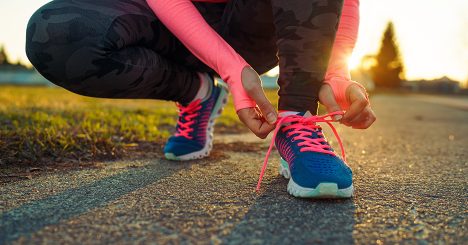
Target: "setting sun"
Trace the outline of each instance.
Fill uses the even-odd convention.
[[[354,55],[354,53],[352,56],[348,58],[348,66],[350,70],[358,68],[359,64],[360,65],[362,57],[357,56],[359,55]]]

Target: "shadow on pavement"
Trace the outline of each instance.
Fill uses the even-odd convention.
[[[268,184],[265,183],[263,188],[267,188],[266,192],[259,196],[242,220],[237,224],[230,234],[222,239],[229,244],[310,244],[324,243],[323,244],[353,244],[353,230],[355,222],[354,218],[355,206],[353,199],[337,200],[318,200],[298,199],[291,196],[285,190],[288,181],[279,176]]]
[[[101,207],[129,193],[158,181],[164,178],[172,175],[183,169],[189,168],[192,163],[178,164],[172,164],[166,160],[162,160],[141,168],[130,169],[122,173],[116,174],[76,188],[67,190],[55,195],[28,203],[4,213],[0,216],[0,244],[13,241],[17,239],[21,236],[28,236],[46,226],[56,224],[60,222],[79,215],[96,208]]]

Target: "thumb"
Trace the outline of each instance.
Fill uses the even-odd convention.
[[[255,101],[259,108],[263,116],[269,124],[274,124],[277,119],[277,114],[275,109],[266,96],[261,85],[261,81],[258,75],[254,70],[250,68],[251,69],[244,69],[242,75],[242,83],[248,95]]]
[[[342,111],[342,109],[336,101],[334,94],[331,88],[328,84],[324,84],[321,88],[319,94],[319,99],[320,103],[324,105],[327,109],[328,113],[336,112],[337,111]],[[333,117],[336,121],[340,121],[343,117],[342,115],[337,115]]]
[[[261,91],[252,96],[251,94],[251,96],[256,102],[262,114],[269,124],[274,124],[277,120],[277,114],[275,109],[265,95],[262,89],[261,90]]]

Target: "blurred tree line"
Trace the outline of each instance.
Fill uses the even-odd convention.
[[[383,34],[380,49],[376,55],[367,55],[362,58],[359,71],[369,77],[373,82],[375,87],[384,88],[397,88],[401,86],[401,83],[404,78],[404,66],[397,40],[393,23],[389,22]]]
[[[19,60],[15,63],[11,62],[9,58],[3,45],[0,45],[0,68],[5,69],[30,69],[21,63]]]
[[[389,22],[383,35],[381,46],[379,52],[375,57],[375,64],[370,71],[373,79],[377,87],[393,88],[400,87],[402,79],[404,79],[404,67],[399,48],[397,42],[393,23]]]
[[[4,65],[8,65],[12,63],[9,62],[9,60],[3,45],[1,46],[0,47],[0,66]]]

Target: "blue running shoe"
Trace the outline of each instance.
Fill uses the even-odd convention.
[[[204,74],[205,79],[209,79],[211,86],[208,96],[203,100],[198,99],[185,106],[178,104],[179,110],[179,117],[176,129],[176,133],[168,139],[164,149],[165,157],[170,160],[174,160],[183,161],[203,158],[208,156],[212,148],[213,136],[213,127],[216,119],[220,116],[224,106],[227,102],[228,90],[227,84],[220,80],[215,80],[207,74]]]
[[[292,195],[296,197],[309,198],[349,198],[353,195],[352,172],[345,162],[345,157],[340,138],[331,123],[333,121],[332,117],[338,113],[333,113],[322,116],[317,116],[305,117],[301,115],[290,115],[280,119],[273,139],[281,157],[280,174],[289,179],[287,190]],[[343,159],[337,156],[323,135],[321,127],[316,124],[318,122],[325,122],[331,127],[342,149]],[[263,178],[264,168],[262,170],[260,178]],[[267,157],[263,166],[266,169]]]

